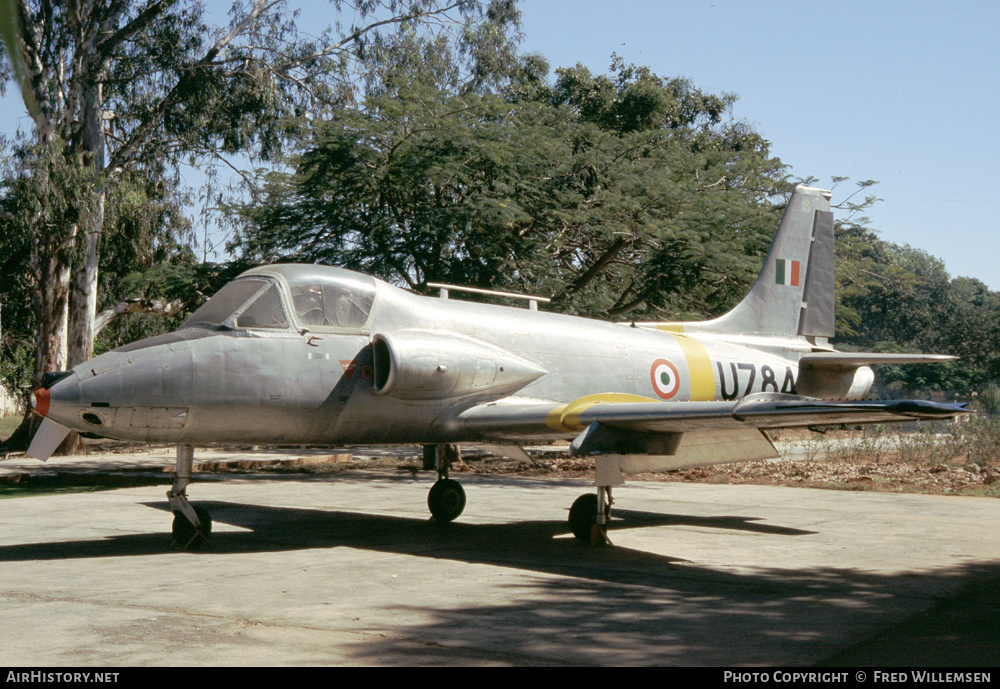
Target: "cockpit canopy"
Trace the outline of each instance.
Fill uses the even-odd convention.
[[[226,285],[187,319],[181,327],[233,328],[246,329],[288,329],[293,328],[320,331],[357,332],[364,327],[370,317],[376,293],[376,281],[369,276],[333,267],[297,264],[283,264],[257,268],[247,272]]]

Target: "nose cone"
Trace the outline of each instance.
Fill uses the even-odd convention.
[[[35,411],[49,419],[71,429],[104,437],[129,440],[171,440],[187,423],[188,401],[194,381],[192,352],[188,343],[158,344],[154,342],[146,346],[133,346],[126,351],[114,350],[103,354],[72,369],[49,377],[44,386],[33,392],[32,403]]]
[[[79,409],[82,405],[80,394],[79,376],[75,370],[52,373],[47,373],[43,378],[43,386],[33,391],[30,397],[30,403],[34,411],[41,416],[51,418],[72,428],[79,426],[78,422],[73,424],[73,419],[78,417]]]
[[[50,396],[48,390],[43,387],[33,391],[30,396],[30,404],[33,410],[39,415],[44,417],[48,414],[50,403]]]
[[[43,386],[32,393],[31,402],[34,412],[77,431],[90,432],[97,430],[93,410],[117,406],[121,388],[119,373],[129,361],[125,354],[112,351],[101,355],[68,371],[48,373],[43,377]]]
[[[75,374],[71,371],[59,371],[43,373],[42,386],[31,393],[30,398],[30,403],[33,410],[41,416],[46,417],[49,411],[51,400],[49,389],[62,380]]]

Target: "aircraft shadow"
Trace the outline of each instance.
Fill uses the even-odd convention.
[[[818,532],[761,523],[756,523],[762,518],[733,516],[700,517],[689,515],[675,515],[615,508],[612,513],[613,521],[612,529],[637,528],[655,526],[688,526],[735,530],[769,534],[794,536],[814,534]]]
[[[209,509],[216,529],[207,548],[192,552],[191,556],[207,557],[223,554],[278,552],[307,549],[344,547],[474,563],[485,563],[550,573],[580,575],[581,567],[597,567],[591,575],[609,581],[652,584],[661,577],[663,569],[686,561],[679,558],[620,547],[606,548],[585,546],[569,535],[566,521],[531,521],[499,524],[437,523],[422,519],[357,512],[265,506],[224,501],[196,501],[196,505]],[[174,553],[166,520],[164,533],[118,535],[99,539],[0,546],[0,562],[159,555]],[[621,518],[613,521],[609,535],[626,528],[646,528],[665,525],[706,527],[793,536],[814,533],[798,529],[755,523],[757,518],[732,516],[698,517],[616,509]],[[170,512],[167,501],[141,503],[155,509]],[[225,523],[248,531],[217,530]]]

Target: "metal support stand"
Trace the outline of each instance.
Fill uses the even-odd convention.
[[[436,468],[437,460],[437,454],[436,445],[426,444],[422,446],[423,454],[422,469],[427,470],[431,470]]]

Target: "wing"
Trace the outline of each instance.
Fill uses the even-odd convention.
[[[799,361],[800,370],[812,370],[824,368],[847,370],[854,369],[864,365],[883,364],[891,364],[938,363],[956,360],[956,356],[931,354],[865,353],[845,352],[817,352],[803,355]]]
[[[777,457],[777,452],[762,430],[806,426],[812,427],[950,418],[971,412],[962,405],[913,400],[863,401],[828,401],[776,393],[758,393],[733,402],[660,402],[633,395],[610,394],[589,396],[565,405],[541,401],[512,401],[480,406],[466,411],[460,417],[467,429],[477,432],[481,437],[507,440],[576,435],[570,447],[573,455],[619,455],[629,458],[623,465],[624,471],[653,471]]]

